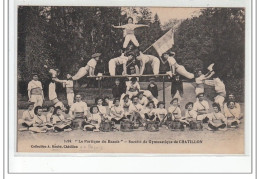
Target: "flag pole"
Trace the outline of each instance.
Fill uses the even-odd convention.
[[[146,49],[141,53],[144,53],[153,46],[154,43],[151,45]]]

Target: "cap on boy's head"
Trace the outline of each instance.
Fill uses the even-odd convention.
[[[132,77],[131,80],[132,82],[136,82],[137,80],[137,78],[136,77]]]
[[[199,93],[199,95],[198,93],[196,97],[199,98],[202,94],[204,97],[204,93]]]
[[[185,109],[188,109],[188,106],[191,105],[192,105],[193,108],[193,102],[189,102],[185,105]]]
[[[92,55],[92,58],[95,58],[101,56],[101,53],[96,53]]]
[[[120,98],[114,98],[113,103],[114,104],[117,102],[115,101],[120,101]]]
[[[32,76],[38,75],[38,73],[36,72],[32,72]]]
[[[120,82],[119,78],[117,78],[114,80]]]

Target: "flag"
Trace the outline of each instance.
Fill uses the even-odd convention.
[[[160,56],[165,52],[169,50],[173,46],[174,42],[174,36],[173,29],[171,29],[159,39],[152,45],[155,49],[159,55]]]

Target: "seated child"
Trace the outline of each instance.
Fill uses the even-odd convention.
[[[125,116],[123,107],[120,106],[120,100],[119,98],[115,98],[113,102],[114,105],[113,106],[110,111],[111,121],[115,122],[115,124],[120,124],[121,121],[126,118]]]
[[[143,91],[140,91],[137,95],[139,99],[139,102],[142,106],[146,106],[148,102],[148,99],[143,95]]]
[[[209,128],[207,129],[212,130],[226,130],[227,124],[227,120],[225,116],[221,113],[221,108],[219,104],[215,103],[212,104],[212,105],[214,112],[213,112],[209,114],[208,115],[209,121],[208,126]]]
[[[155,121],[159,122],[161,121],[157,118],[156,113],[155,104],[151,101],[147,103],[146,108],[144,111],[144,114],[146,121]]]
[[[224,108],[224,114],[227,119],[227,123],[228,127],[237,127],[240,122],[241,117],[240,108],[236,108],[235,106],[235,102],[231,101],[228,101],[227,104],[227,108]]]
[[[164,123],[167,119],[167,110],[165,108],[165,103],[161,101],[159,102],[158,102],[156,111],[156,115],[158,119],[159,119],[161,124],[165,124]]]
[[[107,114],[109,114],[111,109],[113,106],[113,100],[112,102],[108,96],[105,96],[104,98],[103,107],[104,105],[107,109]]]
[[[105,106],[103,106],[103,98],[99,97],[97,98],[96,99],[96,104],[98,108],[101,115],[106,116],[107,114],[107,110]]]
[[[54,108],[55,110],[54,106],[51,106],[48,108],[48,112],[46,116],[47,117],[47,121],[48,123],[52,123],[53,122],[53,118]]]
[[[182,117],[181,114],[181,110],[178,104],[178,98],[173,98],[171,102],[170,101],[171,106],[168,108],[168,112],[170,115],[170,119],[173,121],[180,121]]]
[[[103,119],[103,118],[99,110],[99,107],[95,105],[90,108],[90,116],[86,119],[85,123],[86,122],[83,128],[84,131],[90,131],[88,130],[95,131],[99,131],[100,124]]]
[[[144,120],[143,122],[144,116],[143,109],[144,109],[142,105],[140,104],[139,103],[138,97],[137,96],[133,96],[132,99],[132,103],[129,108],[129,112],[131,116],[130,119],[132,121],[136,123],[138,122],[143,124],[144,126]]]
[[[33,107],[34,109],[34,103],[32,102],[31,101],[28,105],[28,109],[23,112],[22,118],[18,120],[18,123],[22,125],[25,128],[20,128],[19,130],[21,131],[28,130],[30,126],[31,127],[33,126],[34,112]]]
[[[55,107],[53,114],[53,122],[52,122],[54,126],[54,131],[57,132],[65,131],[69,131],[73,130],[71,128],[71,120],[69,120],[65,119],[63,115],[62,116],[62,111],[60,107],[58,106],[59,107]]]
[[[41,106],[36,106],[34,109],[34,116],[33,123],[33,127],[30,127],[29,130],[33,132],[40,133],[48,132],[47,131],[46,123],[47,121],[46,116],[43,115],[42,112],[43,111]]]
[[[129,111],[130,106],[132,103],[129,97],[129,95],[125,94],[120,103],[120,106],[123,107],[125,116],[128,118],[130,118],[131,114],[130,116],[130,109]]]
[[[197,112],[193,110],[193,102],[188,102],[185,106],[186,111],[185,113],[185,117],[184,117],[186,121],[191,122],[191,121],[195,121],[197,117]]]
[[[199,93],[197,96],[198,100],[194,103],[194,107],[193,110],[197,112],[197,120],[199,120],[203,122],[203,123],[207,123],[208,121],[208,116],[207,118],[209,107],[208,101],[204,100],[204,93]]]

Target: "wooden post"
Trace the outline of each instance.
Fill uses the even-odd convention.
[[[163,76],[163,101],[165,104],[165,76]]]

